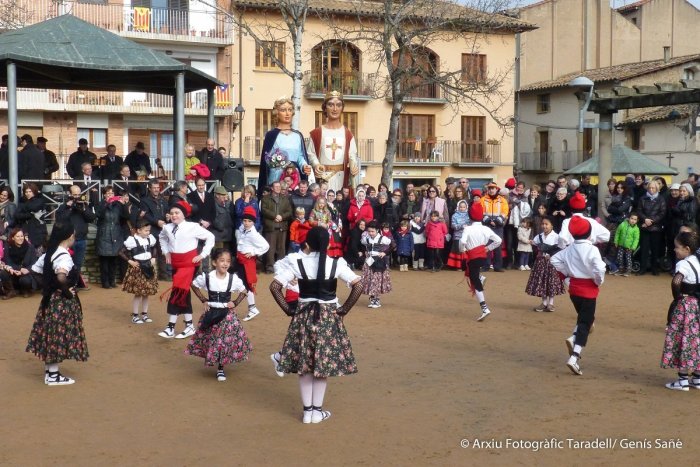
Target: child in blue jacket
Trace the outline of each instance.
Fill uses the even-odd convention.
[[[394,236],[400,271],[407,271],[413,255],[414,243],[413,236],[409,228],[409,224],[407,220],[402,220],[399,225],[398,229],[395,231]]]

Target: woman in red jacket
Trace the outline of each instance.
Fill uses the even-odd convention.
[[[351,231],[359,220],[365,220],[367,223],[374,219],[374,214],[373,209],[370,203],[366,198],[366,194],[364,190],[360,189],[356,193],[355,198],[351,200],[347,218],[349,224],[349,228]]]

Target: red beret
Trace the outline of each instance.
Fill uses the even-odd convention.
[[[510,190],[514,189],[516,185],[516,179],[511,177],[506,181],[505,186],[507,188]]]
[[[569,202],[571,209],[574,210],[582,211],[586,209],[586,202],[583,196],[582,196],[580,192],[575,192],[575,193],[571,198]]]
[[[257,215],[255,209],[251,206],[246,206],[248,207],[244,208],[243,215],[243,219],[246,219],[254,221],[257,219]]]
[[[186,218],[190,217],[192,210],[191,205],[185,201],[181,200],[174,204],[171,208],[176,208],[181,210]]]
[[[571,234],[575,239],[579,239],[586,238],[590,235],[592,229],[589,221],[581,216],[576,215],[571,217],[568,227],[568,229]]]
[[[483,206],[479,203],[473,203],[470,209],[469,210],[469,216],[472,221],[481,222],[483,219]]]
[[[472,197],[478,196],[481,197],[482,195],[481,190],[477,189],[474,189],[470,192],[472,193]]]

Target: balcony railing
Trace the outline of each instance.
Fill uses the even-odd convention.
[[[407,139],[400,140],[397,149],[396,162],[411,163],[432,163],[455,164],[500,164],[500,144],[478,143],[467,143],[462,141],[430,139],[425,140]]]
[[[116,113],[145,113],[172,114],[173,96],[159,94],[107,91],[91,91],[18,88],[17,93],[17,107],[21,110],[85,111]],[[185,95],[185,114],[190,115],[207,115],[207,91],[194,91]],[[224,104],[217,104],[215,114],[221,116],[231,115],[232,103]],[[0,86],[0,108],[7,109],[7,88]]]
[[[344,97],[361,96],[368,98],[372,96],[375,88],[375,74],[362,73],[358,71],[325,73],[320,73],[309,71],[304,72],[304,85],[305,95],[310,98],[312,94],[325,95],[327,92],[335,90],[343,93]]]
[[[90,23],[126,37],[135,38],[176,40],[186,42],[227,45],[233,43],[234,34],[231,20],[222,13],[214,11],[132,7],[127,4],[98,4],[94,2],[42,0],[16,0],[17,7],[29,13],[26,25],[34,24],[64,14],[71,14]]]
[[[244,137],[244,153],[243,158],[247,161],[259,161],[262,148],[263,138],[250,136]],[[375,162],[374,157],[374,139],[358,139],[356,142],[359,157],[362,163],[371,163]],[[305,143],[307,146],[311,143],[309,138],[305,138]]]
[[[518,168],[524,171],[540,171],[551,172],[553,169],[552,159],[553,155],[551,152],[520,152],[518,159]]]

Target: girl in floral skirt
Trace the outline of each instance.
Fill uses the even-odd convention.
[[[366,231],[362,234],[361,241],[365,248],[366,252],[365,257],[367,258],[363,266],[362,271],[363,286],[362,291],[363,294],[369,295],[369,302],[368,307],[373,308],[377,308],[381,307],[379,296],[391,292],[392,288],[388,265],[388,255],[392,249],[392,240],[380,234],[377,223],[373,221],[367,225]]]
[[[198,329],[192,337],[185,351],[186,354],[200,357],[205,360],[205,365],[210,366],[218,365],[217,380],[221,382],[226,381],[224,366],[228,364],[247,360],[252,347],[235,311],[235,307],[246,297],[246,288],[241,280],[234,274],[228,272],[231,262],[231,254],[223,249],[217,249],[212,254],[212,263],[214,270],[208,273],[203,273],[196,277],[192,285],[192,289],[195,294],[204,304],[205,313],[200,317]],[[240,293],[234,302],[230,299],[233,291]],[[200,289],[206,289],[209,298],[204,298]]]
[[[670,318],[667,328],[661,362],[661,368],[678,368],[678,380],[666,384],[667,389],[688,391],[690,386],[700,390],[700,311],[696,295],[700,288],[700,265],[696,251],[700,243],[700,239],[696,233],[682,232],[676,238],[674,251],[678,260],[672,283],[672,292],[674,300],[671,305]],[[693,374],[689,380],[689,373]]]
[[[328,377],[353,374],[357,372],[354,355],[344,324],[344,317],[356,303],[362,292],[361,280],[350,268],[343,258],[327,258],[329,235],[325,228],[315,227],[310,230],[305,247],[301,252],[291,254],[279,261],[284,266],[278,268],[270,288],[275,301],[286,314],[292,317],[284,344],[280,354],[279,371],[298,374],[303,408],[302,423],[319,423],[328,419],[331,413],[322,409]],[[296,278],[299,286],[298,308],[290,308],[281,289]],[[336,287],[338,280],[351,285],[351,293],[342,306],[337,305]]]
[[[29,339],[26,351],[31,352],[45,362],[44,383],[50,386],[74,384],[75,380],[59,373],[59,363],[67,359],[86,361],[89,355],[82,322],[82,308],[76,292],[79,274],[68,251],[75,241],[73,224],[56,223],[53,228],[49,241],[45,258],[43,278],[43,295]]]
[[[537,256],[528,280],[525,292],[529,295],[542,298],[542,303],[533,309],[535,312],[550,312],[554,311],[554,296],[564,294],[565,292],[563,283],[556,270],[550,262],[550,257],[559,251],[558,245],[559,237],[557,233],[553,231],[553,223],[551,218],[545,216],[541,222],[541,232],[531,240],[531,244],[537,247]]]
[[[132,302],[132,324],[152,323],[152,319],[148,315],[149,297],[158,293],[158,282],[155,270],[155,259],[154,254],[156,243],[155,237],[150,234],[151,227],[149,222],[144,219],[139,219],[136,224],[136,234],[128,237],[124,242],[123,246],[119,252],[120,257],[126,261],[129,266],[125,275],[122,288],[123,291],[134,295]]]

